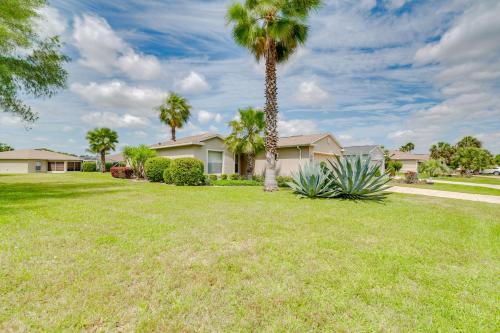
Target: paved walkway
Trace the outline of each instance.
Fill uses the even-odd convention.
[[[462,185],[469,186],[482,187],[496,189],[500,190],[500,185],[488,184],[477,183],[465,182],[448,181],[442,180],[437,180],[433,179],[431,180],[435,183],[439,183],[457,185]]]
[[[393,186],[386,191],[395,193],[399,193],[420,195],[436,197],[447,198],[473,201],[500,204],[500,196],[488,195],[472,194],[456,192],[445,191],[424,189],[408,187]]]

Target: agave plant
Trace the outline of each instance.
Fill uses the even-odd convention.
[[[316,197],[325,198],[332,198],[337,195],[336,191],[332,187],[333,180],[329,176],[328,172],[322,168],[318,163],[308,162],[300,167],[297,173],[292,173],[292,182],[287,183],[293,191],[301,197],[307,197],[312,198]]]
[[[390,186],[385,186],[390,180],[387,174],[379,176],[379,165],[371,165],[371,159],[358,156],[354,158],[345,158],[341,159],[337,157],[334,161],[329,160],[330,168],[330,173],[329,178],[331,181],[330,190],[335,192],[337,197],[358,200],[382,200],[387,196],[387,192],[382,192]]]

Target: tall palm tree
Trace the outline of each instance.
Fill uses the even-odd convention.
[[[100,154],[101,160],[101,170],[103,173],[106,172],[106,165],[105,158],[106,154],[111,150],[115,151],[118,140],[118,136],[117,132],[112,130],[108,128],[98,128],[87,132],[86,138],[89,143],[89,147],[88,151],[92,153]]]
[[[233,31],[233,36],[237,44],[247,48],[255,57],[257,61],[264,59],[266,68],[265,91],[266,102],[265,106],[266,128],[265,135],[266,160],[265,191],[274,191],[278,189],[276,178],[276,164],[278,137],[277,126],[278,114],[277,91],[277,74],[276,67],[278,63],[283,63],[297,50],[298,46],[304,44],[308,35],[308,27],[306,23],[310,12],[318,8],[321,4],[322,0],[246,0],[243,4],[238,2],[234,3],[228,8],[227,17],[228,22],[234,24]]]
[[[256,155],[264,150],[265,146],[264,140],[262,136],[265,128],[265,116],[264,112],[249,107],[249,108],[239,110],[239,115],[240,119],[229,122],[229,126],[233,129],[231,133],[226,139],[225,142],[233,153],[238,154],[245,154],[247,158],[247,179],[251,179],[254,171]]]
[[[160,120],[171,128],[171,137],[172,141],[176,141],[176,128],[182,128],[187,122],[191,116],[190,109],[191,111],[191,106],[189,105],[187,100],[178,94],[173,92],[170,92],[164,103],[156,108],[159,112],[159,116]]]

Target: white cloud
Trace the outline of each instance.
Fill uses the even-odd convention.
[[[41,37],[45,38],[50,37],[61,35],[66,31],[67,27],[67,20],[59,12],[56,8],[48,6],[42,7],[39,11],[40,16],[36,19],[37,29]]]
[[[321,103],[328,99],[328,93],[320,87],[319,87],[317,83],[313,81],[306,81],[301,83],[298,92],[297,99],[300,103],[305,104],[312,105],[316,105]]]
[[[191,71],[189,75],[182,80],[179,85],[180,89],[185,92],[192,93],[199,93],[204,92],[210,89],[210,87],[205,78],[203,75],[193,71]]]
[[[111,75],[113,71],[120,70],[127,74],[130,78],[144,80],[153,79],[159,76],[162,71],[161,66],[156,57],[142,54],[136,52],[124,41],[116,34],[106,20],[97,16],[84,15],[81,17],[75,17],[73,37],[75,44],[81,55],[80,64],[94,69],[101,73]]]
[[[145,131],[134,131],[133,133],[134,137],[139,139],[143,139],[149,136],[148,135]]]
[[[1,113],[0,114],[0,125],[7,127],[8,126],[17,126],[21,125],[21,121],[20,118],[9,114]]]
[[[140,87],[132,87],[121,81],[108,81],[110,82],[100,83],[92,82],[86,85],[84,85],[77,83],[71,85],[71,90],[79,95],[83,99],[95,106],[104,107],[147,110],[151,110],[161,103],[162,99],[165,95],[164,93],[156,89]]]
[[[82,121],[83,121],[94,126],[103,126],[113,128],[126,128],[143,127],[149,125],[149,120],[146,118],[136,116],[129,114],[119,115],[115,113],[109,112],[94,112],[85,115],[81,117]]]
[[[64,126],[62,129],[63,132],[67,133],[72,131],[75,129],[71,126]]]
[[[397,130],[399,131],[392,132],[387,135],[388,138],[391,139],[402,139],[411,137],[415,134],[413,130]]]
[[[319,132],[316,121],[311,119],[293,119],[289,120],[281,119],[278,122],[278,132],[280,136],[288,136],[308,134],[317,133]]]
[[[222,115],[219,113],[214,113],[202,110],[198,112],[197,117],[199,123],[205,124],[209,122],[213,122],[220,123],[223,119]]]

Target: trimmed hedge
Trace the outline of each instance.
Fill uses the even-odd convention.
[[[186,185],[191,186],[196,186],[205,185],[204,165],[202,161],[195,158],[181,158],[177,159],[174,159],[171,164],[170,167],[165,170],[166,175],[164,174],[165,181],[167,184],[167,180],[174,184],[178,186],[182,186]]]
[[[211,174],[212,175],[208,175],[208,178],[212,181],[217,181],[218,179],[217,175]]]
[[[85,172],[96,172],[97,170],[97,166],[95,162],[83,162],[82,167],[82,171]]]
[[[154,157],[146,160],[144,167],[146,177],[149,181],[154,182],[160,182],[164,181],[164,171],[171,165],[171,160],[167,158],[161,157]]]
[[[131,168],[125,167],[112,167],[110,171],[112,176],[112,177],[116,178],[127,179],[131,179],[133,175],[133,171]]]
[[[229,177],[230,180],[238,180],[240,179],[240,175],[238,174],[231,174]]]
[[[264,183],[258,181],[252,180],[217,180],[211,182],[211,185],[218,186],[262,186],[263,184]]]
[[[277,176],[276,179],[279,188],[280,187],[288,187],[290,186],[286,183],[293,182],[293,178],[288,176]]]
[[[227,174],[221,174],[221,180],[225,180],[229,177],[228,176]]]

